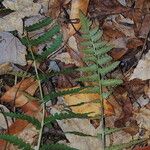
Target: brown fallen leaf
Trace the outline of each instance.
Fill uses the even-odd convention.
[[[5,102],[14,103],[14,99],[15,101],[15,107],[20,107],[27,103],[29,100],[25,94],[25,93],[23,95],[23,92],[29,93],[27,94],[33,95],[38,87],[38,83],[32,78],[28,78],[20,82],[8,90],[1,98],[2,102]]]
[[[2,101],[5,102],[12,104],[14,104],[14,107],[21,107],[22,111],[26,113],[25,114],[32,116],[36,116],[36,115],[40,110],[40,106],[38,102],[36,100],[32,101],[31,101],[29,97],[26,96],[26,92],[27,93],[31,95],[35,95],[34,94],[38,87],[38,83],[32,78],[27,78],[17,84],[8,90],[1,98]],[[17,119],[9,128],[9,129],[5,131],[5,133],[12,134],[17,134],[24,130],[24,129],[29,123],[26,121]],[[6,142],[2,140],[0,140],[0,144],[1,150],[3,150],[5,146]],[[15,104],[14,102],[15,99]],[[17,95],[16,93],[17,91]]]
[[[89,4],[89,0],[72,0],[71,5],[70,19],[79,19],[79,15],[80,9],[85,15],[87,13],[87,9]],[[68,34],[71,36],[75,33],[75,31],[72,25],[70,23],[69,28]],[[76,30],[80,30],[79,29],[81,26],[80,22],[78,23],[73,24],[76,29]]]

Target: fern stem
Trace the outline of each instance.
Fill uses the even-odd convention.
[[[33,63],[36,74],[36,75],[38,82],[40,94],[41,100],[44,101],[44,98],[42,89],[41,82],[38,72],[37,67],[36,60],[31,47],[29,47],[29,49],[31,52],[32,57],[33,59]],[[42,137],[43,130],[44,126],[45,112],[46,112],[45,108],[45,104],[43,102],[42,107],[42,117],[41,124],[41,128],[39,132],[38,144],[37,145],[36,150],[39,150],[40,148]]]
[[[97,71],[99,78],[98,83],[99,81],[99,94],[101,107],[100,108],[101,115],[100,122],[101,120],[100,127],[101,132],[100,130],[102,137],[101,135],[102,139],[102,145],[101,150],[105,150],[106,145],[105,130],[105,123],[104,108],[104,100],[102,94],[103,90],[102,92],[102,86],[101,79],[102,81],[102,76],[99,69],[97,69]],[[98,54],[97,56],[96,53],[96,47],[95,47],[93,39],[91,37],[92,45],[94,50],[95,56],[97,59],[98,60],[100,59]],[[101,67],[98,63],[98,61],[97,62],[97,66],[100,67]]]

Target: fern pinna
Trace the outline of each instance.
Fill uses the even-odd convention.
[[[35,31],[47,26],[52,26],[48,29],[46,29],[47,31],[45,32],[37,38],[33,39],[32,39],[27,36],[23,37],[21,40],[23,44],[29,47],[38,46],[36,45],[42,44],[48,41],[50,42],[48,43],[52,43],[49,48],[48,46],[45,51],[43,51],[40,55],[36,54],[34,54],[36,59],[36,61],[41,61],[45,59],[51,54],[55,51],[61,46],[62,42],[62,36],[60,32],[60,28],[58,24],[54,23],[52,19],[49,17],[46,18],[39,22],[27,27],[25,27],[25,30],[27,33]]]
[[[101,136],[102,142],[103,147],[100,149],[105,149],[106,145],[105,140],[105,123],[104,104],[104,100],[108,99],[109,93],[104,92],[104,87],[110,88],[110,87],[118,85],[122,83],[122,80],[118,79],[108,79],[107,80],[106,75],[113,70],[118,66],[119,62],[113,62],[112,64],[112,58],[106,53],[109,52],[112,48],[112,46],[107,43],[103,41],[101,41],[102,32],[100,31],[98,27],[92,28],[91,27],[92,22],[82,13],[80,13],[81,29],[82,37],[84,41],[80,44],[83,48],[83,52],[85,55],[83,59],[83,61],[88,65],[85,67],[83,67],[76,70],[81,71],[85,73],[87,75],[77,79],[78,81],[90,83],[88,85],[92,86],[91,87],[87,86],[86,92],[93,93],[98,93],[101,106],[100,110],[101,114]]]

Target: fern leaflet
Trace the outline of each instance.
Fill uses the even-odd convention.
[[[0,139],[7,141],[12,144],[17,146],[19,149],[24,150],[33,150],[35,149],[31,148],[30,144],[26,143],[21,139],[16,136],[12,135],[0,134]]]

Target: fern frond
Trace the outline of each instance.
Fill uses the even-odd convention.
[[[38,39],[32,39],[30,40],[26,37],[22,38],[22,43],[27,46],[29,45],[32,46],[36,46],[45,42],[49,40],[55,35],[59,32],[60,27],[57,25],[56,25],[53,27],[45,33],[37,38]]]
[[[130,148],[130,147],[135,145],[146,141],[146,139],[136,139],[138,140],[134,140],[128,143],[122,143],[117,145],[109,146],[111,147],[106,147],[106,150],[122,150],[126,148]]]
[[[44,96],[44,102],[47,102],[54,99],[55,98],[59,96],[64,96],[65,95],[72,94],[81,93],[79,92],[85,88],[74,88],[76,89],[71,89],[57,92],[51,92],[51,93]]]
[[[108,54],[106,54],[102,56],[101,59],[97,60],[98,64],[101,66],[105,64],[106,64],[112,60],[112,56],[111,58]],[[96,62],[95,61],[95,63],[96,63]]]
[[[2,113],[6,116],[12,117],[10,118],[15,118],[28,121],[30,123],[34,125],[37,129],[38,131],[41,127],[41,123],[34,117],[24,114],[15,113],[9,112],[4,112]]]
[[[103,86],[115,86],[123,83],[123,81],[119,79],[108,79],[104,80],[101,80],[102,87]]]
[[[117,61],[107,66],[100,68],[99,69],[100,74],[103,76],[104,76],[108,73],[109,73],[115,69],[119,64],[119,62]]]
[[[78,150],[78,149],[70,147],[66,145],[57,143],[58,144],[48,144],[44,145],[39,149],[42,150]]]
[[[50,55],[51,54],[59,48],[62,42],[62,36],[60,35],[59,34],[49,48],[48,48],[43,52],[42,52],[41,56],[43,57],[41,58],[45,58],[44,59],[48,57],[48,55]]]
[[[97,71],[98,67],[96,64],[91,65],[86,67],[78,68],[77,71],[88,72],[90,72]]]
[[[79,118],[85,119],[89,118],[88,115],[89,114],[91,113],[82,114],[78,114],[68,111],[70,112],[64,113],[58,113],[60,114],[56,113],[53,115],[46,117],[44,123],[46,125],[51,123],[57,120],[62,120],[66,119]]]
[[[88,82],[96,82],[100,79],[99,78],[98,74],[94,74],[90,76],[77,78],[75,81]]]
[[[31,144],[26,143],[21,139],[16,136],[12,135],[0,134],[0,139],[3,140],[7,141],[12,144],[17,146],[19,149],[24,150],[35,150],[29,145]]]
[[[39,22],[29,26],[25,27],[25,29],[27,32],[31,32],[42,28],[45,26],[49,25],[52,21],[53,20],[49,17],[44,18],[41,22],[40,20]]]

